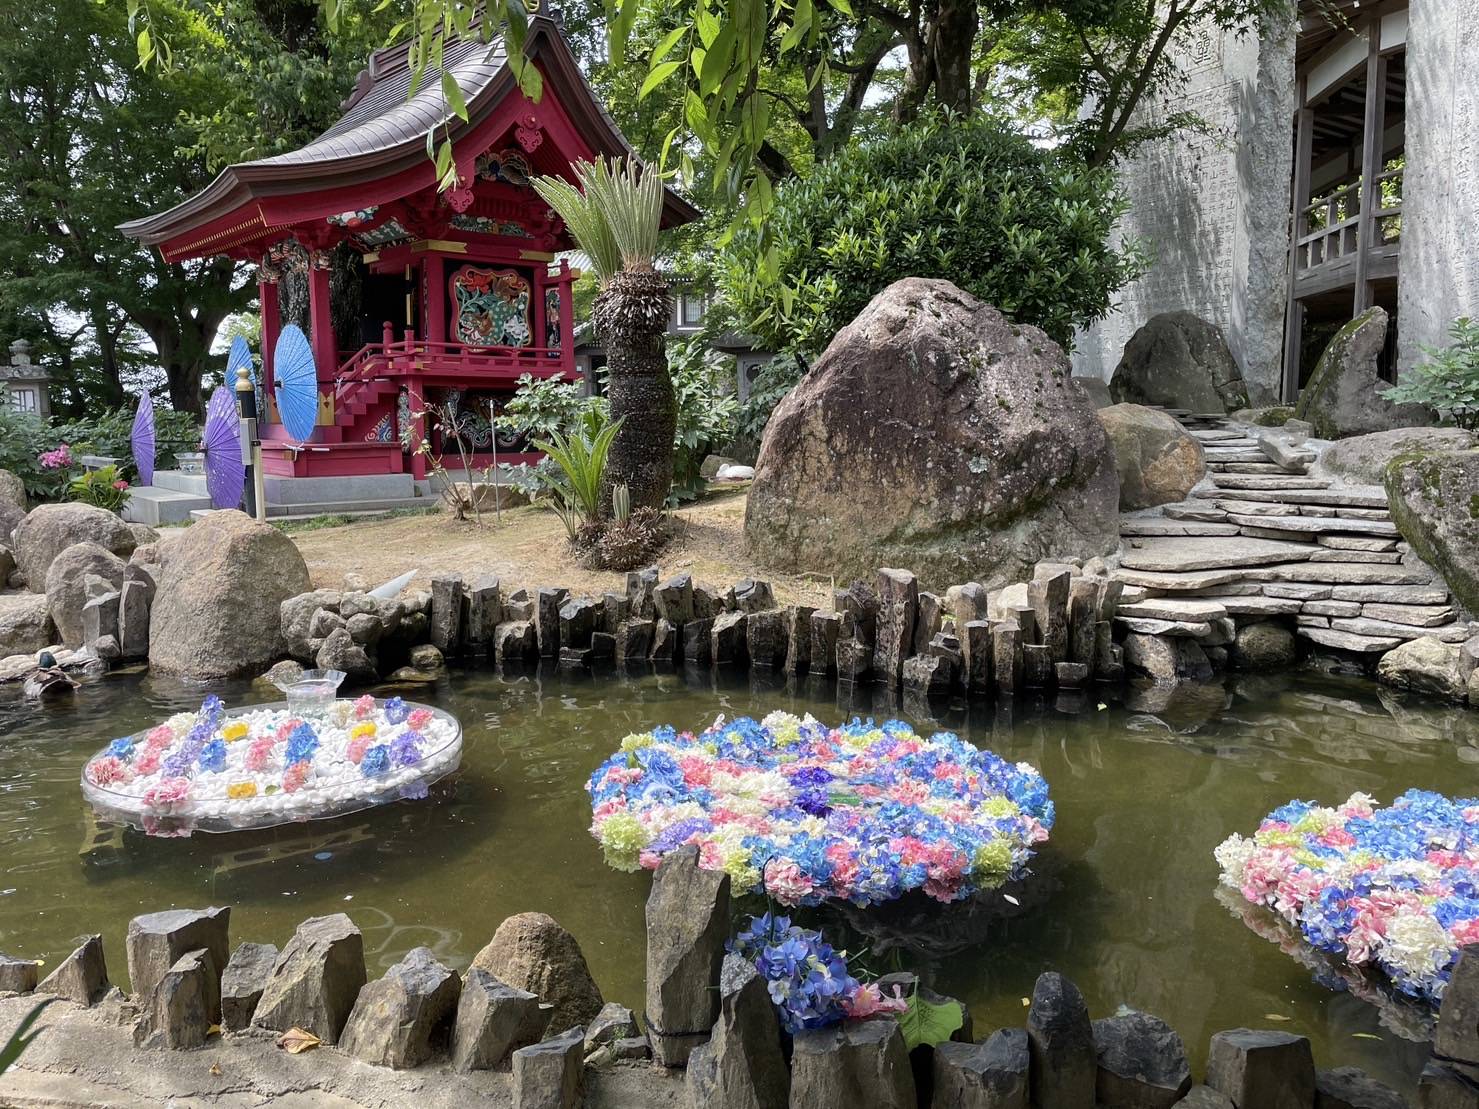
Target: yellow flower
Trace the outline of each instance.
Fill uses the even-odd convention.
[[[653,737],[650,732],[641,734],[629,734],[621,740],[620,749],[625,752],[630,753],[653,743]]]
[[[221,731],[222,738],[227,742],[234,742],[246,738],[249,733],[249,727],[245,722],[237,721],[226,725]]]
[[[377,729],[374,721],[363,721],[353,726],[350,732],[351,739],[358,738],[362,736],[369,737],[375,737]]]
[[[640,869],[639,854],[649,841],[649,834],[634,814],[624,812],[613,813],[602,823],[598,831],[598,837],[607,863],[617,869],[632,871]]]
[[[1011,846],[1004,840],[995,839],[981,846],[977,851],[973,860],[972,872],[977,884],[986,889],[996,888],[1004,883],[1011,870],[1012,864]]]
[[[258,793],[258,788],[255,782],[245,781],[230,784],[227,789],[228,798],[236,799],[256,797]]]
[[[993,796],[985,801],[980,808],[981,812],[986,816],[993,819],[1011,818],[1019,815],[1020,810],[1016,804],[1006,797],[1000,796]]]

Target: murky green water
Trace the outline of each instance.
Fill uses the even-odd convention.
[[[1354,1064],[1410,1089],[1427,1050],[1384,1027],[1373,1005],[1313,982],[1311,972],[1250,929],[1217,900],[1213,848],[1231,832],[1251,830],[1268,810],[1295,796],[1336,803],[1358,788],[1384,800],[1411,786],[1472,794],[1479,779],[1479,714],[1401,700],[1363,681],[1306,675],[1238,679],[1223,687],[1186,691],[1170,706],[1135,700],[1105,707],[958,705],[932,720],[916,706],[893,709],[870,687],[854,697],[819,683],[692,680],[673,674],[601,679],[544,674],[504,678],[480,672],[457,674],[420,695],[460,716],[466,730],[465,766],[447,800],[396,805],[332,821],[261,832],[164,841],[94,825],[78,791],[79,767],[104,741],[196,705],[207,689],[159,678],[117,676],[83,687],[72,704],[35,708],[0,689],[0,951],[56,962],[84,932],[103,931],[114,978],[123,979],[122,936],[130,916],[171,906],[233,905],[233,938],[283,943],[300,918],[343,909],[363,928],[373,973],[418,944],[463,967],[511,912],[545,910],[574,931],[606,996],[640,1007],[643,966],[642,915],[649,877],[609,871],[587,833],[586,777],[622,736],[662,722],[701,728],[718,713],[759,715],[778,707],[834,721],[857,712],[900,716],[922,729],[938,724],[1045,772],[1059,819],[1020,916],[991,920],[957,909],[933,914],[904,963],[972,1006],[978,1032],[1024,1020],[1023,1000],[1042,969],[1060,969],[1080,984],[1096,1017],[1125,1004],[1161,1015],[1182,1033],[1198,1068],[1211,1031],[1248,1024],[1296,1030],[1312,1037],[1320,1066]],[[832,918],[840,939],[869,946],[875,970],[895,969],[886,938],[866,938]],[[246,686],[213,686],[232,706],[250,701]]]

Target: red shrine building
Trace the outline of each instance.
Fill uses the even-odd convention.
[[[535,175],[570,176],[573,162],[633,153],[586,81],[554,18],[542,8],[531,19],[524,53],[543,77],[543,95],[536,104],[520,90],[498,42],[448,41],[442,63],[462,89],[469,118],[464,122],[444,102],[439,73],[428,72],[413,96],[406,43],[375,52],[333,127],[299,150],[228,167],[207,188],[167,211],[125,224],[120,230],[174,261],[223,255],[256,265],[260,293],[264,395],[268,400],[262,432],[265,475],[278,478],[406,474],[418,480],[427,477],[426,456],[402,449],[402,432],[408,423],[412,442],[427,430],[420,401],[453,404],[460,436],[477,465],[533,460],[525,445],[490,428],[490,406],[510,396],[520,375],[577,377],[571,285],[579,273],[556,255],[575,247],[565,227],[530,186]],[[318,424],[306,444],[293,440],[275,417],[272,354],[282,327],[282,281],[291,272],[306,276],[309,334],[318,380]],[[331,317],[331,251],[346,241],[358,257],[362,329],[356,346],[342,346]],[[431,129],[451,139],[458,186],[440,192],[426,142]],[[665,199],[664,226],[686,223],[699,213],[671,190]],[[433,427],[433,447],[457,455]]]

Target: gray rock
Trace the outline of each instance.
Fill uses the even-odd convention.
[[[1147,675],[1158,684],[1168,684],[1184,680],[1206,680],[1212,676],[1212,669],[1205,653],[1199,645],[1189,638],[1132,633],[1126,636],[1123,646],[1125,664],[1134,671]]]
[[[682,574],[667,581],[653,591],[653,600],[657,616],[680,628],[696,618],[692,577],[687,574]]]
[[[1299,396],[1294,417],[1310,422],[1317,437],[1330,440],[1372,433],[1425,422],[1425,414],[1418,406],[1393,404],[1380,394],[1384,386],[1378,372],[1378,361],[1386,342],[1388,316],[1383,309],[1375,305],[1342,327],[1329,342]]]
[[[492,648],[496,629],[502,618],[503,608],[499,578],[491,575],[484,575],[475,579],[465,592],[466,616],[461,632],[465,643],[474,653],[485,653]]]
[[[748,661],[748,647],[747,624],[750,616],[743,612],[736,611],[723,613],[714,619],[710,635],[710,653],[713,664],[717,666],[744,666]]]
[[[1362,1070],[1352,1067],[1342,1067],[1329,1070],[1321,1070],[1316,1073],[1315,1109],[1407,1109],[1406,1101],[1391,1088],[1371,1078]]]
[[[672,664],[681,658],[680,630],[665,619],[659,617],[654,623],[652,641],[647,655],[652,661]]]
[[[0,952],[0,994],[17,994],[30,993],[37,987],[40,964],[33,960],[19,959]]]
[[[1014,693],[1021,688],[1023,681],[1023,648],[1021,627],[1017,620],[997,620],[990,627],[993,660],[991,668],[998,688],[1002,693]]]
[[[91,935],[58,965],[55,970],[36,987],[36,992],[57,996],[83,1006],[90,1006],[99,1000],[110,988],[100,935]]]
[[[928,698],[948,696],[954,686],[958,670],[958,662],[949,657],[939,654],[913,656],[903,663],[902,687],[911,693]]]
[[[50,592],[46,584],[51,564],[65,549],[80,543],[93,544],[121,558],[126,558],[136,549],[136,541],[128,526],[114,513],[79,502],[41,505],[30,511],[15,529],[13,547],[17,566],[32,593]]]
[[[619,664],[645,661],[649,654],[655,629],[655,621],[649,618],[629,618],[619,626],[615,634],[614,659]]]
[[[1479,450],[1441,451],[1403,456],[1388,466],[1384,483],[1394,523],[1415,552],[1439,573],[1460,603],[1471,612],[1479,612],[1479,518],[1473,511],[1472,499],[1479,486]]]
[[[1020,576],[1046,551],[1085,556],[1108,553],[1118,545],[1118,484],[1108,440],[1083,392],[1067,387],[1069,364],[1062,350],[1037,328],[1018,325],[946,280],[906,278],[881,291],[832,341],[798,386],[777,405],[765,430],[745,513],[750,548],[783,569],[857,577],[881,565],[909,567],[927,587],[942,590],[988,566],[998,583]],[[877,665],[897,683],[898,675],[880,650]]]
[[[868,677],[873,667],[874,653],[873,647],[853,636],[838,641],[836,648],[837,675],[839,679],[854,682],[862,680]]]
[[[23,480],[13,472],[5,469],[0,469],[0,505],[9,505],[20,509],[23,513],[28,507],[28,500]]]
[[[321,608],[337,612],[341,599],[341,593],[331,590],[314,590],[297,594],[282,601],[279,606],[280,627],[285,643],[285,651],[301,662],[312,663],[315,651],[309,645],[311,625],[315,615]]]
[[[689,847],[665,855],[655,874],[645,912],[647,941],[645,1017],[656,1062],[669,1067],[685,1065],[693,1048],[708,1038],[719,1010],[718,984],[729,927],[730,879],[726,873],[699,868],[697,847]]]
[[[99,587],[105,592],[115,592],[121,587],[125,566],[122,560],[99,545],[88,541],[69,545],[51,561],[47,576],[44,580],[48,612],[62,643],[70,648],[85,644],[85,630],[82,613],[88,601],[87,580],[94,575],[107,583]]]
[[[904,663],[911,653],[919,608],[919,592],[917,578],[907,570],[883,568],[878,571],[878,603],[873,663],[879,679],[894,687],[902,680]]]
[[[318,668],[339,670],[346,675],[346,680],[350,685],[374,682],[379,677],[375,662],[364,647],[355,641],[350,632],[342,627],[331,632],[323,641],[315,657],[315,663]]]
[[[1465,654],[1460,645],[1442,642],[1437,638],[1425,636],[1407,641],[1382,656],[1377,665],[1377,677],[1383,682],[1401,688],[1434,695],[1460,702],[1467,700],[1469,678],[1475,671],[1475,659]]]
[[[770,583],[762,580],[744,579],[736,584],[729,592],[726,608],[745,613],[754,613],[775,608],[773,592]]]
[[[711,661],[713,618],[692,620],[682,628],[683,655],[685,663],[697,666],[708,666]]]
[[[495,630],[494,642],[496,660],[501,663],[511,663],[522,662],[537,655],[537,641],[533,622],[529,620],[513,620],[499,624]]]
[[[253,1024],[281,1032],[297,1026],[312,1032],[327,1044],[337,1043],[360,991],[367,981],[361,933],[345,914],[309,918],[301,923],[278,957],[255,1010]]]
[[[157,591],[150,614],[150,668],[194,680],[255,674],[288,651],[281,618],[283,602],[309,589],[307,565],[293,541],[278,529],[235,510],[212,512],[165,546]]]
[[[1436,1057],[1428,1060],[1419,1078],[1417,1090],[1417,1109],[1473,1109],[1479,1102],[1479,1069],[1459,1063],[1445,1061]]]
[[[349,618],[345,625],[345,629],[350,635],[354,642],[368,650],[373,649],[380,641],[384,628],[382,621],[376,614],[358,614]]]
[[[1461,949],[1440,1007],[1434,1049],[1438,1055],[1479,1067],[1479,944],[1471,944]]]
[[[118,613],[118,636],[122,657],[130,659],[147,657],[149,638],[149,616],[152,599],[152,590],[141,581],[124,580],[121,590]]]
[[[568,597],[568,589],[558,588],[539,588],[535,600],[535,627],[540,657],[557,657],[560,647],[560,611]]]
[[[1153,316],[1132,335],[1109,382],[1109,392],[1114,401],[1183,409],[1198,413],[1231,412],[1248,407],[1248,390],[1220,328],[1187,311],[1172,311]]]
[[[627,572],[626,585],[631,617],[639,619],[656,619],[655,595],[659,580],[659,571],[657,567],[649,567],[641,570]]]
[[[1137,404],[1118,404],[1099,410],[1097,414],[1107,433],[1114,452],[1120,483],[1120,509],[1137,510],[1182,501],[1206,474],[1205,456],[1202,446],[1175,418],[1164,412]]]
[[[1076,985],[1057,972],[1045,972],[1035,982],[1026,1025],[1031,1057],[1031,1088],[1034,1109],[1085,1109],[1094,1103],[1097,1067],[1093,1032],[1084,1000]]]
[[[1244,670],[1283,670],[1293,665],[1297,654],[1295,635],[1284,625],[1266,621],[1239,626],[1230,650],[1230,659],[1236,668]]]
[[[129,978],[133,994],[146,998],[153,992],[155,984],[188,952],[204,950],[204,1001],[212,1023],[221,1020],[221,977],[228,960],[230,907],[200,909],[175,909],[134,917],[128,925],[125,942]]]
[[[1315,1076],[1310,1045],[1307,1038],[1273,1031],[1239,1029],[1215,1033],[1211,1040],[1207,1064],[1207,1084],[1230,1098],[1239,1109],[1307,1109],[1314,1102]]]
[[[540,1042],[548,1028],[552,1006],[541,1003],[535,994],[509,986],[485,969],[472,967],[464,978],[452,1035],[451,1059],[454,1069],[460,1072],[498,1067],[513,1051]]]
[[[587,1057],[597,1048],[613,1043],[617,1040],[640,1036],[640,1030],[631,1010],[615,1002],[607,1002],[595,1019],[587,1026],[584,1050]]]
[[[342,1051],[371,1064],[409,1070],[430,1059],[434,1052],[446,1044],[461,991],[459,976],[438,962],[428,947],[413,948],[399,963],[389,969],[384,976],[361,989],[338,1042]]]
[[[836,650],[842,618],[838,612],[817,611],[812,613],[809,621],[810,641],[807,654],[809,673],[830,677],[837,671]]]
[[[1030,1050],[1027,1033],[1021,1029],[1001,1029],[980,1044],[951,1041],[935,1046],[933,1062],[933,1093],[932,1109],[1029,1109]]]
[[[532,993],[553,1007],[548,1027],[566,1029],[576,1025],[583,1026],[598,1015],[604,1003],[581,951],[573,936],[548,915],[530,912],[509,917],[500,924],[493,938],[473,959],[471,967],[485,970],[505,984]]]
[[[941,631],[945,612],[943,598],[929,591],[920,590],[918,594],[918,605],[911,654],[922,654],[926,652],[935,635]]]
[[[32,655],[57,642],[56,632],[50,615],[47,597],[42,595],[21,594],[0,597],[0,658],[20,654]]]
[[[106,637],[111,638],[116,642],[118,637],[119,615],[121,596],[120,592],[106,592],[89,598],[82,607],[82,642],[86,645],[94,645]]]
[[[651,1055],[649,1042],[644,1035],[619,1039],[609,1046],[614,1060],[635,1061],[643,1061],[649,1059]]]
[[[1096,409],[1107,407],[1114,403],[1108,388],[1108,384],[1099,377],[1083,376],[1073,376],[1070,380],[1085,396]]]
[[[1177,1033],[1158,1018],[1140,1011],[1093,1021],[1093,1034],[1097,1057],[1096,1097],[1102,1109],[1170,1109],[1191,1089],[1192,1082],[1183,1042]]]
[[[832,1107],[866,1106],[870,1109],[916,1109],[916,1087],[901,1030],[895,1020],[861,1020],[821,1029],[801,1031],[793,1039],[790,1109],[818,1109],[823,1106]]]
[[[204,950],[195,950],[182,955],[153,984],[148,992],[135,1033],[135,1042],[147,1048],[190,1049],[204,1046],[214,1019],[208,1008],[214,977],[211,954]]]
[[[589,598],[568,599],[559,609],[559,640],[562,648],[582,649],[589,646],[592,633],[596,630],[597,619],[600,609],[599,603]]]
[[[1176,1103],[1178,1109],[1237,1109],[1231,1100],[1221,1093],[1205,1085],[1194,1085],[1186,1096]]]
[[[275,945],[243,942],[232,954],[220,979],[221,1026],[228,1031],[240,1031],[250,1026],[256,1009],[279,955],[279,950]]]
[[[465,586],[460,576],[439,575],[432,578],[432,598],[429,616],[430,642],[445,654],[457,651],[461,643],[462,598]]]
[[[774,670],[784,667],[788,643],[783,611],[778,608],[750,613],[746,625],[746,644],[751,668]]]
[[[422,643],[412,647],[408,653],[408,664],[420,670],[427,671],[437,671],[443,669],[445,665],[444,655],[439,649],[428,643]]]
[[[695,620],[713,619],[727,610],[729,603],[728,592],[706,583],[698,583],[693,586]]]
[[[779,1024],[765,982],[749,961],[732,953],[724,958],[720,981],[720,1012],[710,1041],[695,1048],[689,1059],[685,1080],[690,1105],[707,1109],[786,1109],[789,1095],[789,1073],[782,1050]]]
[[[584,1100],[584,1073],[583,1058],[584,1028],[575,1027],[553,1038],[515,1051],[512,1058],[513,1109],[576,1109]]]
[[[549,1026],[552,1005],[543,1004],[530,992],[507,985],[482,967],[471,967],[464,978],[453,1031],[453,1067],[457,1072],[486,1071],[499,1065],[514,1051],[540,1041]]]
[[[1390,430],[1344,438],[1330,445],[1320,456],[1320,463],[1326,469],[1355,484],[1382,485],[1387,465],[1395,458],[1409,454],[1472,449],[1479,445],[1474,433],[1456,428],[1403,427]]]
[[[783,667],[787,673],[797,673],[809,670],[812,632],[812,620],[815,610],[812,606],[792,605],[783,610],[782,627],[786,642],[786,647]]]

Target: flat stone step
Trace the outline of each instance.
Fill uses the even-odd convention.
[[[1372,552],[1336,550],[1320,547],[1309,559],[1313,562],[1344,562],[1378,564],[1399,564],[1402,560],[1402,555],[1398,552]]]
[[[1211,536],[1235,536],[1239,534],[1238,527],[1230,523],[1218,523],[1178,520],[1155,517],[1126,518],[1121,521],[1120,533],[1122,537]]]
[[[1295,634],[1322,645],[1349,651],[1364,653],[1384,653],[1393,649],[1403,642],[1401,638],[1387,637],[1376,637],[1350,633],[1326,628],[1298,627]]]
[[[1331,617],[1354,617],[1362,614],[1362,606],[1356,602],[1329,600],[1313,600],[1302,602],[1302,613]]]
[[[1162,510],[1165,516],[1171,519],[1207,522],[1224,522],[1228,513],[1218,506],[1210,506],[1194,501],[1184,501],[1165,505]]]
[[[1398,540],[1394,539],[1344,535],[1320,535],[1317,540],[1320,545],[1334,549],[1350,551],[1359,551],[1392,552],[1398,549]]]
[[[1250,580],[1359,585],[1431,585],[1431,574],[1424,568],[1414,568],[1398,565],[1375,565],[1344,562],[1305,562],[1256,567],[1246,570],[1243,575]]]
[[[1251,501],[1302,506],[1306,505],[1335,507],[1337,516],[1343,507],[1357,507],[1386,510],[1387,505],[1385,493],[1375,487],[1349,487],[1341,489],[1308,488],[1304,487],[1285,489],[1250,489],[1246,488],[1226,489],[1218,487],[1193,490],[1192,497],[1201,499]],[[1284,480],[1323,480],[1290,478]]]
[[[1303,601],[1331,598],[1333,589],[1332,585],[1301,582],[1275,582],[1263,583],[1262,588],[1263,595],[1283,599],[1297,599]]]
[[[1139,587],[1159,593],[1191,593],[1215,588],[1238,582],[1242,575],[1238,568],[1182,572],[1139,570],[1122,566],[1115,573],[1115,578],[1131,586]]]
[[[1300,600],[1257,595],[1219,597],[1215,598],[1231,617],[1297,615],[1305,603]]]
[[[1408,605],[1368,602],[1361,607],[1360,615],[1373,619],[1420,627],[1436,627],[1453,622],[1457,616],[1456,610],[1450,605],[1439,604],[1429,605]]]
[[[1115,621],[1128,632],[1139,634],[1200,639],[1211,638],[1214,630],[1211,624],[1203,622],[1193,622],[1127,617],[1116,614]]]
[[[1273,563],[1301,561],[1308,558],[1315,548],[1313,544],[1301,544],[1237,536],[1223,537],[1148,539],[1124,552],[1120,566],[1131,569],[1176,572],[1196,570],[1255,567]]]
[[[1214,446],[1203,447],[1205,459],[1209,462],[1215,461],[1227,463],[1240,462],[1268,464],[1269,460],[1259,449],[1221,448]]]
[[[1377,520],[1355,520],[1346,518],[1302,515],[1278,517],[1276,523],[1265,517],[1229,513],[1229,521],[1242,525],[1262,527],[1275,527],[1285,531],[1304,533],[1313,535],[1330,532],[1339,532],[1378,536],[1396,536],[1400,534],[1394,523]]]
[[[1200,599],[1154,598],[1131,604],[1120,604],[1117,610],[1118,616],[1167,621],[1182,621],[1206,623],[1226,616],[1229,610],[1219,601]]]
[[[1391,520],[1392,518],[1389,510],[1385,508],[1337,507],[1334,514],[1340,517],[1356,519]],[[1318,506],[1301,506],[1301,512],[1308,512],[1315,515],[1318,511]]]
[[[1450,595],[1446,588],[1430,583],[1419,584],[1335,584],[1328,595],[1337,600],[1354,601],[1365,603],[1409,604],[1418,605],[1444,604],[1450,601]]]
[[[1242,534],[1255,538],[1303,543],[1315,548],[1313,536],[1303,533],[1280,529],[1278,525],[1280,517],[1260,518],[1266,521],[1257,525],[1247,524],[1239,525]]]
[[[1301,506],[1279,502],[1255,502],[1235,500],[1219,500],[1214,503],[1227,514],[1273,518],[1288,516],[1297,516],[1301,514]]]
[[[1190,434],[1206,443],[1214,443],[1235,442],[1240,444],[1253,444],[1257,441],[1243,432],[1230,428],[1199,428],[1190,430]]]
[[[1405,624],[1363,616],[1354,618],[1335,618],[1330,625],[1334,629],[1362,635],[1412,639],[1432,637],[1447,643],[1461,643],[1469,638],[1468,623],[1456,623],[1435,627],[1415,627]]]
[[[1224,489],[1253,490],[1271,491],[1329,489],[1333,483],[1329,479],[1298,475],[1243,474],[1228,473],[1217,475],[1213,480],[1218,487]]]
[[[1207,469],[1215,475],[1214,480],[1226,475],[1249,475],[1253,476],[1266,475],[1290,475],[1290,471],[1284,467],[1270,462],[1235,461],[1219,462],[1208,460]]]

